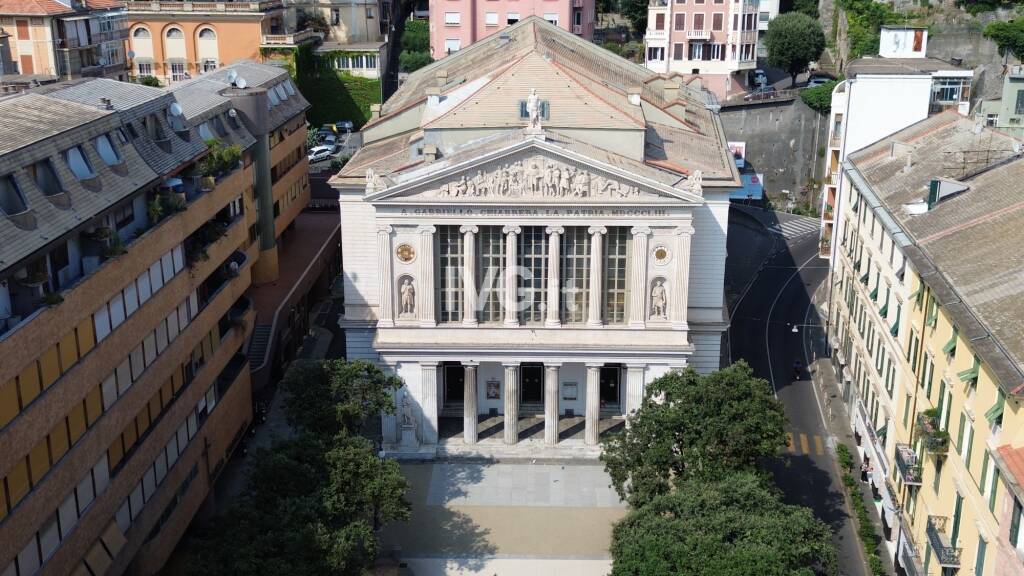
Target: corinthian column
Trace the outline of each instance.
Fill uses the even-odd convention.
[[[394,283],[392,270],[391,237],[393,230],[391,225],[383,225],[378,227],[377,234],[378,258],[378,268],[380,276],[379,304],[378,309],[378,327],[394,327],[394,312],[393,289]]]
[[[464,362],[464,442],[467,444],[475,444],[477,441],[477,427],[478,413],[477,390],[477,368],[478,364],[475,362]]]
[[[509,327],[515,327],[519,325],[518,318],[518,296],[517,292],[518,284],[517,270],[518,266],[518,236],[521,232],[521,227],[514,225],[504,226],[503,231],[506,235],[505,264],[504,326]]]
[[[475,280],[476,274],[476,250],[475,236],[478,231],[478,227],[474,225],[462,225],[460,231],[463,235],[463,252],[464,256],[463,263],[463,297],[462,324],[468,326],[476,326],[478,323],[476,315],[477,307],[477,289]]]
[[[671,312],[670,316],[673,329],[687,329],[688,288],[690,261],[690,254],[691,238],[694,232],[694,228],[688,224],[675,229],[677,249],[676,247],[675,267],[671,291]]]
[[[560,226],[550,226],[545,229],[548,236],[547,275],[546,298],[546,310],[545,327],[560,327],[560,321],[560,239],[565,229]]]
[[[602,236],[607,232],[607,228],[603,226],[591,226],[588,231],[590,235],[590,256],[588,312],[586,322],[587,327],[599,327],[603,325],[601,311],[602,297],[604,292],[602,282],[602,272],[604,260],[602,253]]]
[[[586,366],[585,433],[585,444],[590,445],[594,445],[598,444],[599,430],[600,404],[600,371],[602,364],[588,364]]]
[[[545,402],[545,443],[548,445],[557,445],[559,437],[558,423],[559,415],[559,372],[560,364],[556,364],[545,363],[545,390],[544,394]]]
[[[517,361],[514,363],[503,363],[504,369],[504,443],[510,445],[515,445],[518,441],[518,418],[519,396],[519,365]]]
[[[432,327],[436,325],[435,308],[434,273],[435,268],[434,253],[434,235],[436,231],[436,227],[432,225],[425,225],[417,228],[420,235],[419,258],[419,276],[416,288],[416,310],[421,326]]]
[[[647,313],[647,270],[649,238],[652,230],[645,225],[631,228],[632,240],[632,260],[629,275],[629,289],[630,293],[629,308],[629,327],[634,328],[645,328]]]

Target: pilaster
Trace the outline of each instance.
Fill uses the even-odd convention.
[[[627,417],[631,417],[641,406],[644,393],[644,377],[646,365],[642,364],[628,364],[626,368],[626,406],[625,412]]]
[[[437,444],[438,438],[438,404],[437,400],[438,394],[438,362],[420,362],[421,372],[421,393],[420,402],[422,413],[421,436],[422,443],[429,445]]]
[[[671,311],[670,318],[674,329],[687,329],[688,299],[688,290],[690,259],[691,238],[695,230],[688,224],[674,229],[676,237],[676,250],[675,267],[671,291]]]
[[[435,276],[434,237],[437,228],[432,225],[422,225],[417,230],[420,240],[419,253],[419,285],[416,292],[417,307],[417,314],[421,326],[430,327],[436,326],[434,276]]]
[[[647,283],[647,271],[649,244],[651,229],[646,226],[639,226],[631,228],[632,240],[632,260],[629,275],[630,298],[629,303],[629,328],[642,328],[646,327],[648,290]]]
[[[379,304],[378,309],[378,327],[394,327],[394,282],[392,269],[391,238],[393,227],[389,225],[378,226],[377,233],[378,259],[378,268],[380,276]]]

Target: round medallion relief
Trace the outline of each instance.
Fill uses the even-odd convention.
[[[671,254],[667,248],[663,245],[659,245],[654,247],[652,254],[655,264],[659,265],[663,265],[668,263],[671,259]]]
[[[416,255],[415,250],[409,244],[403,243],[396,248],[396,255],[399,261],[406,263],[411,263],[415,259]]]

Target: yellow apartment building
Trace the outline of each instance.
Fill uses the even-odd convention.
[[[304,111],[309,107],[282,69],[246,62],[172,91],[102,79],[52,84],[0,101],[0,265],[0,438],[0,575],[15,576],[34,574],[152,574],[161,569],[252,421],[252,390],[247,345],[258,314],[249,295],[255,278],[276,278],[279,231],[288,228],[309,191],[305,175]]]
[[[1024,319],[1019,279],[1024,267],[1018,247],[1024,216],[1018,187],[1024,173],[1020,141],[980,126],[954,112],[944,112],[924,120],[856,152],[843,162],[839,194],[844,195],[835,238],[841,241],[832,264],[829,334],[861,458],[870,465],[869,480],[883,524],[883,545],[900,574],[1004,576],[1024,573],[1024,536],[1019,530],[1024,472],[1024,431],[1018,413],[1024,377],[1024,344],[1019,327]]]

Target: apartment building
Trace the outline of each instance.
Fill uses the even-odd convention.
[[[757,48],[760,12],[758,0],[650,0],[648,11],[648,25],[644,38],[646,67],[655,72],[680,75],[687,84],[698,79],[701,85],[721,99],[749,90],[752,86],[747,79],[747,72],[756,68]]]
[[[1020,65],[1005,66],[1002,77],[1003,83],[1000,97],[979,102],[975,109],[975,118],[984,121],[986,126],[993,127],[1019,138],[1024,136],[1024,66]]]
[[[1017,246],[1024,221],[1018,186],[1024,172],[1020,141],[991,130],[951,110],[922,120],[853,154],[843,164],[843,201],[837,219],[838,248],[831,263],[828,332],[859,452],[871,468],[869,479],[883,524],[884,548],[902,574],[1002,576],[1024,573],[1024,535],[1020,534],[1024,469],[1024,412],[1019,405],[1024,386],[1024,345],[1019,328],[1024,319],[1018,278],[1024,270]]]
[[[15,0],[0,0],[0,31],[11,34],[9,45],[12,57],[21,75],[50,75],[65,79],[84,77],[105,77],[123,80],[127,78],[125,47],[126,25],[123,3],[112,0],[39,0],[35,1]]]
[[[821,198],[821,230],[820,255],[824,258],[834,258],[833,229],[843,196],[841,188],[841,167],[848,155],[929,116],[951,108],[966,116],[969,111],[973,72],[950,63],[926,56],[928,35],[927,28],[897,26],[882,26],[879,56],[861,58],[848,63],[844,69],[845,80],[837,84],[832,92],[827,148]]]
[[[429,2],[430,46],[434,59],[439,59],[468,46],[530,16],[538,16],[554,25],[589,40],[593,38],[596,16],[595,0],[488,0],[484,2],[473,0],[438,0]]]
[[[282,69],[245,62],[171,91],[99,78],[59,83],[0,100],[0,260],[0,391],[0,572],[5,576],[36,574],[153,574],[161,568],[248,427],[252,412],[249,362],[244,351],[257,314],[246,294],[254,278],[274,276],[274,236],[293,220],[306,170],[283,145],[302,127],[306,103]],[[304,143],[296,148],[304,161]]]

